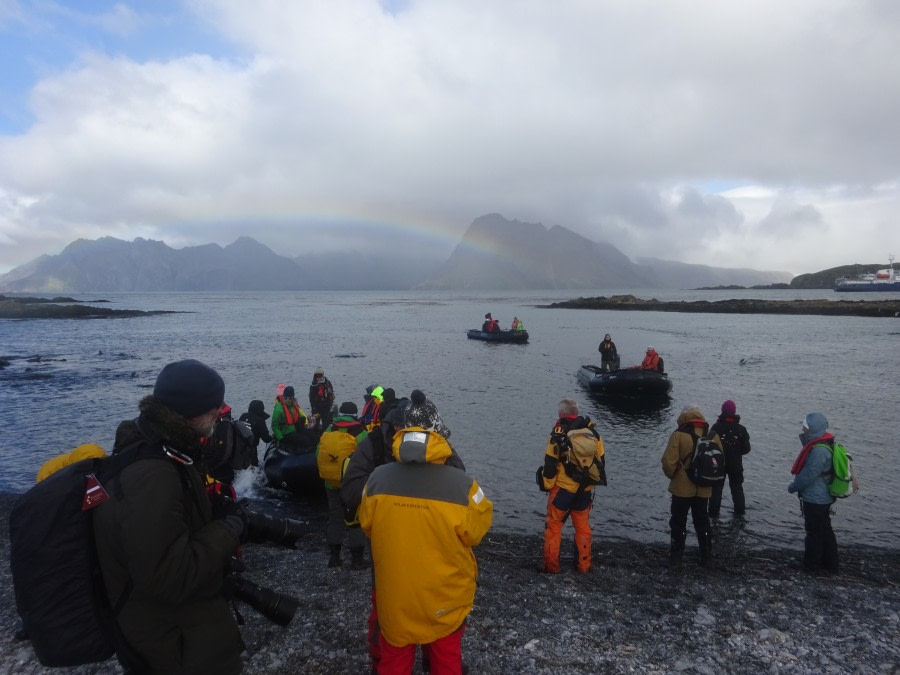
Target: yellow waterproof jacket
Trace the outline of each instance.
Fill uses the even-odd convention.
[[[394,438],[393,453],[397,461],[378,466],[372,473],[364,489],[359,514],[361,527],[371,540],[379,623],[382,634],[394,646],[429,643],[446,636],[458,629],[472,609],[476,587],[477,563],[472,548],[479,544],[491,525],[493,505],[485,496],[475,480],[459,469],[443,464],[451,456],[451,448],[442,436],[419,427],[409,427],[398,432]]]
[[[53,458],[43,463],[37,475],[36,482],[40,482],[59,470],[65,467],[85,459],[107,457],[106,453],[101,446],[93,443],[89,443],[80,445],[68,453]]]
[[[710,498],[713,488],[698,486],[690,480],[684,468],[689,468],[696,438],[708,432],[709,426],[699,409],[691,407],[682,412],[678,419],[678,429],[671,434],[668,443],[661,460],[662,468],[665,475],[670,478],[669,492],[676,496],[687,498],[695,497]],[[721,439],[713,432],[709,437],[721,448]]]
[[[553,439],[553,434],[548,439],[545,455],[543,484],[546,490],[550,490],[557,485],[563,490],[573,493],[578,491],[579,483],[571,478],[566,472],[560,457],[559,449]],[[597,442],[598,447],[596,457],[599,462],[605,453],[602,440],[598,435]],[[592,492],[596,486],[588,484],[581,492]],[[555,475],[552,474],[555,468]]]

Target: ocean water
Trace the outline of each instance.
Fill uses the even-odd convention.
[[[890,548],[900,547],[896,515],[900,510],[900,392],[900,318],[696,314],[548,309],[536,306],[572,297],[615,294],[608,290],[503,293],[459,292],[88,294],[78,299],[106,299],[113,308],[177,310],[179,314],[124,319],[0,321],[0,356],[41,357],[40,363],[17,358],[0,375],[0,491],[21,492],[31,486],[40,463],[83,442],[96,442],[110,450],[117,422],[136,416],[138,399],[150,393],[157,373],[168,361],[197,357],[218,369],[226,381],[226,401],[240,414],[254,397],[263,399],[269,412],[278,383],[294,385],[302,401],[314,369],[321,365],[334,384],[338,402],[351,399],[361,406],[367,385],[393,386],[400,396],[421,388],[434,402],[452,433],[450,440],[495,506],[494,527],[502,531],[541,533],[546,499],[533,482],[561,398],[574,397],[596,422],[607,449],[608,486],[598,489],[591,520],[596,538],[667,542],[669,495],[659,459],[683,406],[697,403],[712,422],[725,399],[733,399],[749,431],[753,450],[745,459],[746,520],[733,524],[727,487],[723,501],[722,525],[747,545],[802,546],[803,529],[797,498],[786,492],[804,413],[820,410],[829,418],[832,432],[850,449],[862,486],[860,493],[836,504],[837,539]],[[648,408],[595,400],[577,383],[576,372],[582,363],[600,363],[596,347],[606,331],[613,335],[624,365],[638,364],[648,344],[660,351],[674,385],[671,398]],[[740,297],[856,299],[856,295],[820,291],[634,292],[637,296],[689,300]],[[479,327],[488,310],[506,327],[516,314],[532,337],[526,345],[497,345],[466,339],[465,329]],[[253,497],[271,501],[291,497],[255,484],[248,475],[239,485]]]

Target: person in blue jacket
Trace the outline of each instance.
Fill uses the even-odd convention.
[[[823,570],[833,575],[839,573],[839,561],[836,537],[831,524],[831,506],[835,499],[829,491],[829,483],[833,474],[832,448],[835,441],[834,436],[827,432],[828,422],[823,413],[813,412],[806,415],[800,435],[802,449],[790,471],[795,477],[788,487],[788,492],[798,494],[804,519],[805,533],[805,546],[803,567],[806,572],[816,574]]]

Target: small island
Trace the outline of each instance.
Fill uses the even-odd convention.
[[[51,299],[34,297],[0,295],[0,319],[79,319],[122,318],[179,313],[174,311],[164,310],[143,311],[139,310],[124,310],[95,307],[69,297],[56,297]],[[92,300],[91,303],[104,303],[108,300]]]
[[[582,298],[536,306],[540,308],[561,308],[607,310],[750,314],[819,315],[863,316],[868,317],[900,317],[900,300],[830,300],[820,299],[796,300],[731,299],[715,301],[662,301],[655,299],[641,299],[631,294]]]

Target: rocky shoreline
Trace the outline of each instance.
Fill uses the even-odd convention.
[[[21,296],[8,296],[0,295],[0,319],[78,319],[123,318],[178,313],[173,311],[165,310],[153,310],[149,311],[135,310],[127,310],[95,307],[69,297],[42,298]],[[89,301],[93,303],[104,303],[109,301],[100,299]]]
[[[798,300],[729,299],[714,301],[661,301],[654,298],[642,299],[630,294],[575,299],[536,306],[540,308],[561,308],[607,310],[750,314],[823,315],[863,316],[868,317],[900,317],[900,300],[830,300],[818,299]]]
[[[716,543],[716,570],[701,569],[690,546],[682,572],[671,575],[665,568],[666,546],[604,539],[601,519],[595,524],[594,565],[589,575],[575,574],[572,553],[563,555],[564,573],[552,576],[540,574],[541,523],[535,522],[536,534],[527,536],[490,532],[476,552],[479,563],[479,588],[463,641],[464,660],[472,674],[665,673],[900,673],[900,551],[842,545],[842,571],[840,577],[813,577],[800,572],[798,550],[752,548],[738,536],[740,529],[721,526]],[[288,628],[277,626],[243,604],[246,673],[284,674],[367,673],[366,620],[370,605],[371,573],[327,566],[323,513],[291,505],[294,517],[303,522],[304,534],[294,550],[268,544],[245,546],[246,578],[300,600],[296,615]],[[8,556],[7,517],[15,495],[0,495],[2,538],[0,582],[0,675],[19,673],[44,674],[69,672],[80,675],[122,672],[115,661],[69,669],[47,669],[38,663],[28,642],[17,642],[12,635],[17,621]],[[839,542],[850,536],[838,531]]]

